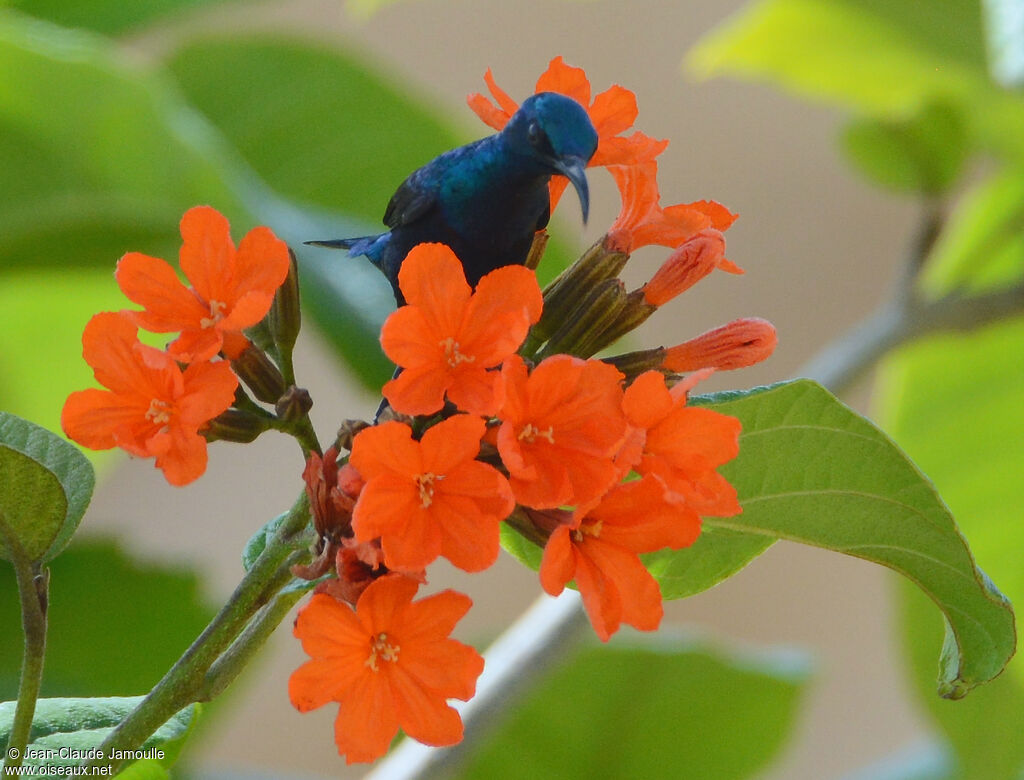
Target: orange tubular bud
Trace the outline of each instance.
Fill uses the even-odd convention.
[[[707,228],[699,232],[680,246],[665,262],[650,281],[643,288],[644,300],[652,306],[660,306],[688,289],[719,267],[731,273],[743,273],[740,269],[725,258],[725,239],[721,232],[713,228]]]
[[[667,348],[661,368],[676,373],[690,372],[703,368],[714,368],[720,370],[729,370],[747,367],[763,361],[771,355],[777,345],[777,336],[774,326],[768,321],[758,318],[742,318],[707,332],[682,344]]]

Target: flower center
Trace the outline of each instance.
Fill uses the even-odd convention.
[[[592,520],[584,522],[576,529],[571,532],[572,540],[578,543],[582,542],[586,536],[591,536],[595,538],[599,538],[601,532],[603,520]]]
[[[374,672],[378,671],[378,659],[388,662],[396,662],[400,648],[398,645],[390,644],[387,633],[383,632],[371,637],[370,646],[370,654],[364,663]]]
[[[432,504],[434,492],[434,481],[444,479],[443,475],[436,475],[432,473],[424,473],[416,476],[414,481],[418,489],[422,507],[427,508]]]
[[[170,422],[174,410],[172,406],[168,403],[159,399],[152,399],[149,408],[145,414],[145,418],[158,425],[165,425]]]
[[[210,300],[208,304],[211,316],[207,318],[201,318],[200,323],[201,327],[205,329],[213,326],[224,318],[224,311],[227,307],[227,303],[214,300]]]
[[[528,422],[519,433],[517,439],[520,441],[525,441],[530,444],[534,443],[537,438],[541,438],[546,439],[549,443],[554,444],[553,430],[553,426],[549,426],[545,431]]]
[[[464,362],[475,362],[475,355],[468,356],[460,352],[460,345],[453,337],[449,337],[438,343],[444,350],[446,359],[449,366],[453,368]]]

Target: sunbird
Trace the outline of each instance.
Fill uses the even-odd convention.
[[[468,282],[475,286],[482,276],[499,267],[525,263],[535,232],[547,226],[550,214],[548,183],[552,175],[563,174],[572,182],[580,200],[585,224],[589,208],[589,191],[584,169],[597,148],[598,135],[584,108],[577,101],[556,93],[541,92],[526,99],[501,132],[444,153],[411,174],[399,187],[388,204],[382,221],[391,230],[373,236],[305,242],[317,246],[348,249],[350,256],[366,256],[390,281],[399,306],[404,304],[397,277],[404,258],[414,246],[428,241],[447,244],[462,262]]]

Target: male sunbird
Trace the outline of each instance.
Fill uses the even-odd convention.
[[[584,169],[597,148],[598,136],[584,108],[571,98],[552,92],[538,93],[525,100],[501,132],[445,153],[409,175],[391,198],[382,220],[390,231],[365,237],[305,242],[314,245],[349,250],[350,255],[364,255],[388,277],[399,305],[405,303],[398,286],[398,270],[409,251],[420,242],[439,242],[448,245],[462,261],[468,282],[475,286],[482,276],[496,268],[525,262],[536,231],[546,226],[550,215],[548,182],[553,174],[567,175],[577,191],[586,223],[590,197]]]

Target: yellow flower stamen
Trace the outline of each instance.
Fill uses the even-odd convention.
[[[364,663],[374,672],[378,671],[378,658],[387,662],[396,662],[400,648],[398,645],[389,644],[387,633],[382,632],[371,638],[370,647],[370,654]]]
[[[434,492],[434,481],[443,479],[443,475],[436,475],[432,473],[426,473],[415,476],[414,481],[419,491],[422,508],[427,508],[432,504]]]
[[[439,346],[443,348],[448,365],[453,368],[464,362],[470,363],[475,361],[475,356],[471,355],[468,356],[460,352],[460,345],[453,337],[449,337],[439,342]]]
[[[157,399],[152,399],[149,407],[144,417],[156,424],[165,425],[170,422],[173,410],[171,405],[164,401]]]
[[[224,311],[227,307],[227,303],[214,300],[210,300],[208,304],[211,316],[207,318],[201,318],[200,323],[201,327],[205,329],[213,326],[224,318]]]
[[[545,431],[528,422],[517,436],[518,441],[525,441],[530,444],[534,443],[536,438],[541,438],[546,439],[549,443],[554,444],[553,430],[553,426],[549,426]]]

